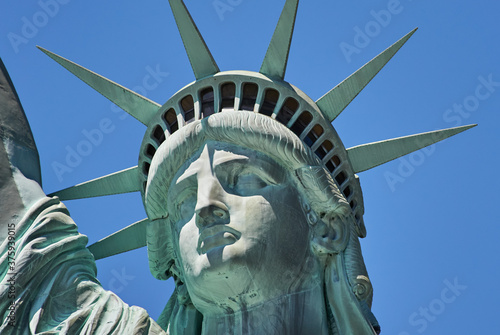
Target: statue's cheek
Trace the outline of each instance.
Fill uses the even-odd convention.
[[[194,223],[194,218],[192,220],[184,224],[178,233],[177,238],[177,244],[178,248],[177,253],[180,257],[181,262],[185,272],[192,271],[195,267],[196,262],[199,255],[197,250],[199,230]]]

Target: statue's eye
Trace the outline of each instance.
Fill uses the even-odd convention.
[[[234,173],[231,177],[230,185],[230,189],[235,193],[241,195],[252,195],[265,188],[270,185],[276,184],[272,179],[263,172],[259,170],[257,172],[253,169],[244,169]]]
[[[283,175],[275,175],[276,169],[269,171],[267,170],[271,167],[262,163],[260,164],[254,164],[244,161],[246,162],[232,162],[216,166],[215,171],[217,177],[222,187],[229,193],[244,196],[250,196],[258,194],[264,189],[269,186],[280,184],[283,177]]]
[[[239,190],[256,190],[261,189],[269,185],[265,180],[258,175],[254,173],[246,171],[239,174],[235,176],[234,187]]]

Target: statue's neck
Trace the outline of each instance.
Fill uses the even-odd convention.
[[[279,298],[268,301],[249,309],[242,308],[239,312],[228,314],[204,316],[202,335],[227,334],[235,335],[256,334],[281,334],[285,335],[304,334],[311,334],[324,335],[328,334],[328,328],[323,291],[320,286],[317,286],[310,290],[283,296]]]

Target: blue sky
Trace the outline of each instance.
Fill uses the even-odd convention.
[[[374,311],[386,334],[492,334],[498,329],[497,305],[500,295],[496,281],[499,276],[499,221],[495,214],[500,183],[494,169],[499,164],[500,74],[497,18],[500,5],[493,1],[359,0],[354,2],[340,1],[301,1],[286,79],[315,100],[416,26],[420,29],[381,72],[334,123],[346,147],[411,134],[474,123],[480,126],[415,154],[360,174],[364,194],[368,235],[362,242],[365,259],[375,290]],[[63,0],[19,1],[2,1],[0,13],[0,54],[9,71],[28,116],[41,156],[44,190],[48,193],[137,164],[138,151],[145,130],[144,126],[125,114],[35,48],[39,45],[143,94],[161,104],[194,78],[167,1],[78,1]],[[186,1],[221,70],[240,69],[258,71],[285,1],[244,0]],[[105,288],[113,290],[129,304],[145,307],[155,319],[164,307],[172,289],[172,282],[158,282],[149,273],[146,250],[137,251],[98,262],[99,278]],[[133,194],[97,199],[67,202],[73,218],[92,243],[145,216],[139,194]],[[86,133],[96,129],[106,130],[101,140],[87,149],[87,155],[67,163],[68,153],[81,147]],[[54,169],[59,163],[70,168],[64,172]],[[153,72],[155,81],[143,82]]]

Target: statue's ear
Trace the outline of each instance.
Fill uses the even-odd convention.
[[[347,215],[352,212],[349,204],[329,173],[324,167],[318,166],[306,166],[295,170],[294,174],[298,181],[297,186],[299,191],[305,199],[309,199],[317,207],[327,209],[328,213],[336,213],[339,215]]]
[[[350,231],[347,227],[349,224],[346,219],[334,213],[324,213],[316,214],[312,209],[307,215],[307,219],[312,231],[312,246],[315,252],[325,254],[340,253],[346,248],[349,237]]]
[[[350,215],[351,210],[349,205],[330,175],[322,166],[307,166],[295,170],[295,176],[298,180],[297,186],[303,198],[303,208],[312,229],[312,245],[314,250],[319,253],[331,254],[343,251],[346,247],[350,232],[349,225],[346,215]],[[308,204],[306,198],[313,202],[313,208]]]

